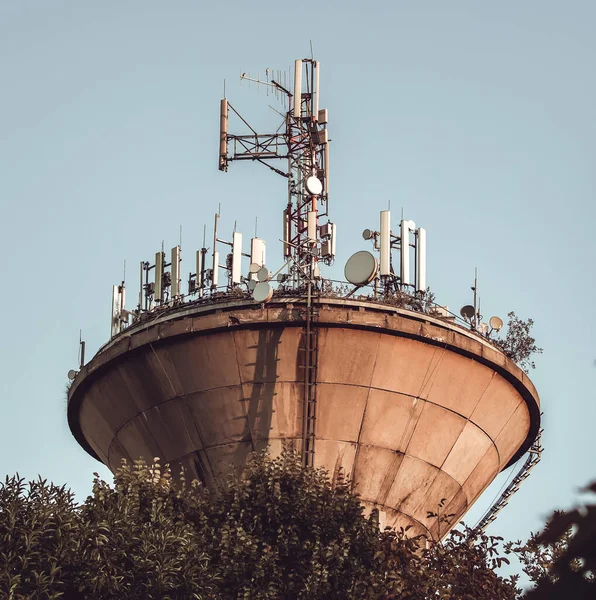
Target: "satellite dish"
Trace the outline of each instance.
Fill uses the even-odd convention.
[[[250,279],[248,282],[248,287],[249,291],[253,292],[257,284],[257,281],[254,279]]]
[[[461,308],[460,313],[463,318],[469,320],[473,319],[475,314],[475,310],[473,306],[469,305],[465,305],[465,306]]]
[[[260,282],[264,282],[268,280],[270,276],[269,270],[265,267],[264,266],[260,268],[259,269],[256,274],[257,276],[257,280]]]
[[[285,282],[288,277],[287,274],[283,273],[279,273],[277,276],[277,280],[280,284],[281,283]]]
[[[347,280],[352,284],[360,286],[366,285],[374,279],[378,270],[378,261],[369,251],[359,251],[350,257],[346,263],[344,273]]]
[[[503,323],[502,319],[497,316],[492,316],[489,321],[489,323],[492,329],[498,331],[503,327]]]
[[[249,273],[256,273],[261,269],[261,265],[260,265],[257,263],[251,263],[249,267]]]
[[[262,303],[267,302],[272,299],[273,293],[273,288],[266,281],[257,283],[253,292],[253,298],[255,302]]]
[[[368,240],[372,238],[373,236],[373,231],[369,229],[365,229],[362,233],[362,237],[366,240]]]
[[[77,371],[71,369],[70,371],[69,369],[67,376],[70,381],[73,381],[75,378],[77,374]]]
[[[306,188],[310,195],[319,196],[322,192],[323,188],[322,182],[315,176],[310,176],[306,181]]]

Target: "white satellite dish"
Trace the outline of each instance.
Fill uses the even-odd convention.
[[[352,284],[360,286],[366,285],[374,279],[378,271],[378,261],[369,251],[359,251],[349,258],[345,266],[344,273],[347,280]]]
[[[73,381],[75,378],[77,374],[77,371],[71,369],[70,371],[69,369],[67,376],[70,381]]]
[[[362,233],[362,237],[366,240],[368,240],[372,238],[373,236],[373,231],[370,229],[365,229]]]
[[[490,327],[494,330],[498,331],[503,327],[503,323],[502,319],[497,316],[492,316],[489,321]]]
[[[254,279],[250,279],[248,282],[248,287],[249,291],[253,292],[257,284],[257,281]]]
[[[314,176],[310,176],[306,181],[306,188],[310,195],[319,196],[322,192],[323,188],[322,182],[318,178]]]
[[[257,283],[253,292],[253,298],[255,302],[262,303],[267,302],[272,299],[273,293],[273,288],[266,281]]]
[[[249,273],[256,273],[261,269],[261,265],[253,262],[253,263],[250,264],[249,269]]]
[[[270,276],[270,271],[264,266],[260,268],[259,269],[256,274],[257,276],[257,280],[260,282],[264,282],[268,280]]]
[[[469,320],[473,319],[475,314],[475,310],[473,306],[469,305],[466,305],[461,308],[460,313],[460,314],[464,319]]]

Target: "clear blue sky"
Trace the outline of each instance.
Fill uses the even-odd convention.
[[[596,158],[596,2],[552,1],[269,2],[129,1],[0,1],[0,232],[4,253],[3,268],[0,421],[0,473],[43,477],[71,486],[81,500],[90,490],[92,472],[109,473],[80,449],[68,431],[65,412],[66,371],[76,366],[79,328],[83,329],[89,356],[108,338],[111,285],[120,282],[123,259],[128,260],[130,291],[134,295],[138,261],[150,258],[164,240],[168,248],[177,243],[179,224],[183,224],[183,258],[190,258],[202,240],[202,227],[222,203],[222,230],[231,231],[235,220],[248,237],[258,215],[259,233],[270,241],[269,262],[273,265],[286,183],[257,164],[233,164],[228,175],[217,171],[218,114],[224,76],[230,101],[260,125],[279,123],[264,94],[239,83],[238,73],[287,68],[294,59],[310,55],[309,39],[321,64],[321,103],[329,109],[332,144],[331,209],[339,231],[338,262],[331,274],[338,278],[350,253],[367,247],[360,236],[363,227],[377,227],[379,210],[391,205],[428,230],[429,282],[439,301],[456,310],[470,300],[474,266],[479,268],[483,313],[505,316],[511,310],[536,321],[535,334],[544,351],[532,376],[542,398],[545,428],[543,461],[489,531],[510,538],[525,537],[552,509],[573,504],[578,487],[594,477],[595,367],[594,294]],[[493,487],[469,514],[472,522],[487,508],[497,490]]]

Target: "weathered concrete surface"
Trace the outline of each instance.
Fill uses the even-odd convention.
[[[455,513],[455,524],[497,474],[529,448],[539,428],[539,400],[533,385],[522,371],[484,340],[455,325],[418,313],[350,300],[321,300],[317,319],[319,350],[317,393],[316,465],[324,466],[333,477],[340,467],[349,475],[367,510],[376,507],[385,512],[388,526],[412,525],[412,533],[444,534],[425,515],[446,498],[446,513]],[[211,486],[231,468],[241,468],[249,452],[268,446],[274,455],[286,444],[301,447],[303,383],[302,352],[304,310],[299,299],[275,300],[264,308],[245,302],[182,308],[123,334],[105,346],[77,376],[69,393],[68,417],[71,430],[84,448],[114,471],[124,459],[160,457],[176,469],[182,467]]]

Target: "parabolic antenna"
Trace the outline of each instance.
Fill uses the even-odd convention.
[[[317,196],[321,194],[323,189],[322,183],[316,176],[310,176],[306,181],[306,187],[309,194],[313,195],[317,195]]]
[[[461,316],[465,319],[470,320],[474,317],[475,311],[474,307],[470,305],[466,305],[461,308],[460,312]]]
[[[277,276],[277,280],[279,283],[283,283],[287,280],[288,276],[287,274],[283,273],[279,273]]]
[[[273,293],[273,288],[266,281],[257,283],[253,292],[253,298],[255,302],[262,303],[267,302],[272,299]]]
[[[248,282],[248,287],[249,291],[253,292],[257,284],[257,281],[254,279],[250,279]]]
[[[77,371],[70,369],[72,370],[69,370],[67,375],[68,379],[72,381],[76,377],[77,373]]]
[[[249,272],[252,273],[257,273],[261,267],[262,266],[257,263],[251,263],[249,267]]]
[[[369,229],[365,229],[362,234],[362,237],[366,240],[368,240],[372,238],[373,236],[373,231]]]
[[[497,316],[492,316],[489,321],[489,323],[492,329],[498,331],[503,327],[503,323],[502,319]]]
[[[259,282],[264,282],[268,280],[270,275],[269,271],[266,267],[262,266],[257,272],[257,278]]]
[[[378,261],[369,251],[359,251],[350,257],[346,263],[344,273],[347,280],[352,284],[360,286],[366,285],[374,279],[378,270]]]

